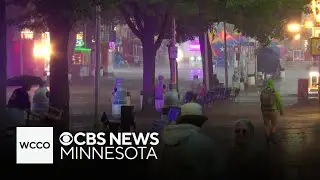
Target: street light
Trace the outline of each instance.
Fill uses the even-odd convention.
[[[299,32],[301,28],[301,25],[299,24],[289,24],[288,27],[288,31],[291,32]]]

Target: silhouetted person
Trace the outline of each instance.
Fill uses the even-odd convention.
[[[245,119],[237,121],[234,131],[234,145],[231,150],[228,157],[228,165],[227,170],[228,180],[242,179],[251,180],[255,180],[257,179],[264,180],[268,179],[269,171],[268,164],[268,160],[267,153],[263,149],[259,149],[255,146],[254,141],[255,134],[253,125],[250,120]]]
[[[213,75],[213,81],[212,79],[213,83],[214,84],[212,84],[214,88],[219,87],[220,83],[218,78],[216,74]]]
[[[7,107],[9,121],[11,122],[11,127],[15,127],[19,125],[25,125],[25,121],[24,123],[25,118],[25,114],[26,112],[30,112],[31,106],[30,98],[28,92],[31,88],[31,86],[29,85],[24,85],[23,87],[15,89],[12,94],[8,102]]]

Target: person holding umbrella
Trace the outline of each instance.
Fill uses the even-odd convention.
[[[29,113],[31,108],[31,104],[30,99],[28,92],[31,88],[31,86],[27,84],[26,84],[21,87],[14,90],[8,102],[7,107],[8,120],[10,121],[10,128],[14,128],[19,125],[25,125],[25,121],[24,123],[25,118],[25,114],[26,112]]]
[[[26,111],[28,116],[30,115],[31,111],[31,106],[30,97],[28,93],[33,85],[41,84],[40,83],[44,81],[39,77],[28,75],[22,75],[24,76],[19,76],[11,78],[7,80],[7,86],[18,87],[20,87],[14,90],[8,102],[7,107],[7,121],[9,121],[9,126],[8,130],[10,131],[14,130],[16,126],[23,125],[27,125],[26,117],[25,119]]]

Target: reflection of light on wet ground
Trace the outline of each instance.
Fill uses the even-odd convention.
[[[304,114],[300,114],[286,118],[285,128],[281,130],[283,135],[281,143],[287,155],[288,160],[290,160],[290,163],[299,164],[303,163],[302,161],[309,158],[316,156],[307,152],[311,150],[313,152],[319,149],[319,145],[316,141],[317,136],[317,129],[319,129],[318,125],[320,120],[319,113],[312,113]]]

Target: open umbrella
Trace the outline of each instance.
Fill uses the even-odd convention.
[[[276,52],[271,49],[267,47],[265,48],[261,48],[257,50],[257,53],[258,71],[261,71],[267,73],[276,73],[277,71],[280,67],[280,56]]]
[[[42,78],[36,76],[28,75],[24,75],[22,76],[18,76],[11,78],[7,80],[7,86],[19,86],[30,85],[30,86],[34,85],[38,85],[44,82],[42,79]]]

